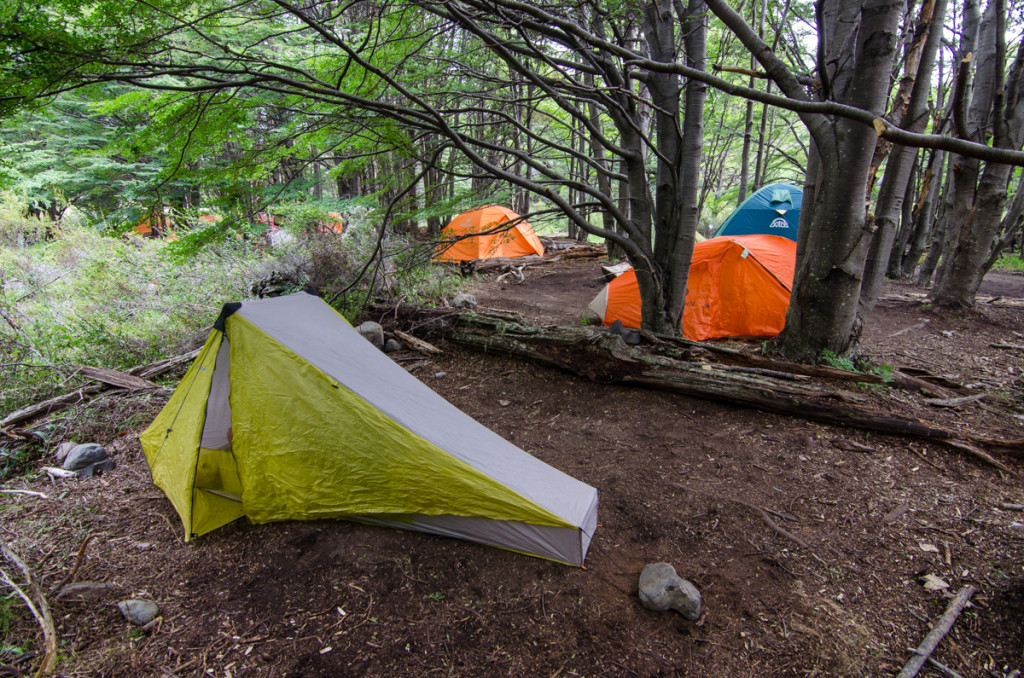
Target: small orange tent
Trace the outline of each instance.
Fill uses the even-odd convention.
[[[765,235],[718,236],[695,245],[689,276],[682,324],[683,336],[691,341],[732,336],[770,337],[778,334],[784,327],[795,269],[796,243],[784,237]],[[606,326],[618,320],[626,327],[639,328],[641,323],[641,309],[639,288],[632,268],[609,283],[588,307],[599,315]]]
[[[453,219],[442,231],[441,236],[445,242],[440,245],[434,256],[434,261],[467,261],[480,258],[517,257],[534,254],[544,255],[544,248],[532,227],[515,212],[500,206],[486,206],[466,212]],[[516,222],[512,227],[507,226],[507,222]]]

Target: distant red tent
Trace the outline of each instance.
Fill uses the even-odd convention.
[[[695,245],[689,276],[682,324],[683,336],[691,340],[736,336],[769,337],[777,335],[783,329],[795,271],[796,243],[784,237],[765,235],[718,236]],[[604,325],[608,326],[618,320],[626,327],[639,328],[641,323],[641,309],[639,288],[632,268],[607,284],[589,306],[601,317]]]

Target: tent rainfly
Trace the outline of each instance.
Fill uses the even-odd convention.
[[[464,213],[456,217],[442,230],[441,237],[443,241],[434,256],[434,260],[455,262],[486,258],[511,258],[532,255],[544,256],[544,248],[530,224],[513,211],[500,206],[485,206]]]
[[[691,262],[682,322],[683,337],[698,341],[714,338],[736,336],[769,337],[777,335],[784,327],[795,269],[796,243],[786,238],[769,235],[750,235],[731,237],[716,237],[696,244]],[[609,326],[618,319],[625,327],[639,328],[641,323],[641,299],[635,273],[631,268],[607,284],[588,306]]]
[[[306,292],[287,296],[225,305],[205,345],[164,408],[140,438],[154,481],[166,494],[182,518],[187,541],[244,516],[256,523],[297,519],[339,518],[465,539],[575,565],[582,565],[597,521],[597,491],[526,453],[458,410],[368,342],[323,300]]]
[[[763,187],[751,195],[738,207],[730,215],[715,232],[713,236],[736,236],[758,234],[781,236],[796,241],[803,193],[801,188],[789,184],[775,183]]]

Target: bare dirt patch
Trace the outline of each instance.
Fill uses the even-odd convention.
[[[51,600],[60,636],[62,675],[367,676],[610,676],[894,675],[948,603],[946,594],[924,589],[919,578],[932,573],[949,583],[948,593],[972,583],[979,592],[934,656],[966,676],[1004,676],[1024,667],[1024,539],[1009,526],[1024,516],[1000,505],[1024,503],[1020,475],[1010,476],[947,448],[642,389],[599,385],[521,361],[446,348],[446,354],[415,363],[413,373],[450,401],[505,438],[601,491],[600,523],[584,570],[465,542],[336,521],[251,526],[242,520],[188,544],[170,502],[151,483],[134,431],[109,443],[119,466],[98,480],[54,484],[38,476],[15,484],[49,496],[0,495],[3,539],[21,553],[46,588],[65,577],[84,538],[93,536],[75,579],[113,582],[122,594],[90,604]],[[1024,310],[992,304],[954,314],[906,300],[907,286],[891,285],[864,334],[864,350],[882,364],[926,369],[992,396],[954,408],[929,407],[920,395],[874,387],[862,392],[895,410],[993,436],[1024,438],[1024,351],[994,345],[1024,345]],[[603,283],[597,261],[568,261],[525,269],[526,281],[516,286],[485,275],[472,284],[481,306],[517,311],[536,324],[578,324],[583,309]],[[701,590],[706,611],[698,622],[646,610],[637,602],[636,583],[643,564],[666,560]],[[124,622],[113,603],[124,597],[148,597],[161,605],[162,623],[143,633]],[[770,510],[776,523],[812,546],[805,550],[769,527],[750,505]],[[132,413],[147,422],[163,403],[155,398]],[[12,622],[25,638],[37,633],[29,618]],[[1011,276],[996,295],[1008,296],[1019,276]],[[1016,472],[1024,471],[1020,458],[1002,457]]]

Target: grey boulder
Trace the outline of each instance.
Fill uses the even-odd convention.
[[[673,567],[667,563],[661,562],[646,565],[641,573],[639,580],[639,596],[641,603],[645,608],[660,612],[671,609],[677,611],[689,620],[698,620],[701,612],[701,595],[692,583],[679,577]]]
[[[71,449],[64,461],[62,467],[66,470],[75,471],[86,467],[101,461],[107,458],[107,454],[105,448],[97,444],[88,443],[78,445]]]
[[[458,308],[464,308],[473,309],[477,308],[478,304],[476,297],[474,295],[465,293],[459,293],[452,299],[452,306]]]
[[[360,334],[375,346],[381,350],[384,346],[384,335],[382,326],[378,323],[371,321],[365,321],[355,328]]]

